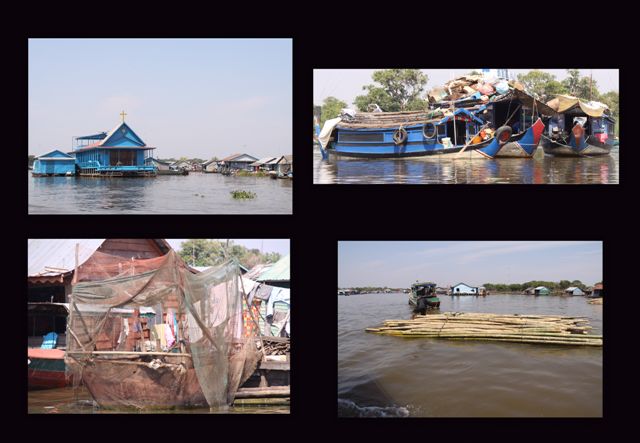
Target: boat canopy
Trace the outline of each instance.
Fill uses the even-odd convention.
[[[558,95],[557,97],[547,103],[548,106],[558,113],[562,113],[570,110],[575,107],[579,107],[586,115],[593,117],[602,117],[603,115],[608,113],[609,109],[606,104],[594,101],[584,101],[576,97],[565,95]]]

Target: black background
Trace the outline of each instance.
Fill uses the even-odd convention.
[[[25,5],[27,11],[5,15],[8,29],[15,25],[10,52],[4,53],[5,89],[13,99],[4,106],[9,115],[3,141],[12,158],[5,172],[5,192],[11,203],[5,218],[5,237],[16,244],[5,251],[12,270],[8,278],[5,340],[5,367],[15,369],[5,379],[8,409],[28,421],[18,429],[24,438],[66,438],[87,440],[107,436],[122,439],[196,438],[287,441],[301,439],[391,439],[504,440],[569,438],[589,441],[613,435],[634,424],[629,414],[638,409],[630,389],[637,386],[633,318],[637,279],[629,266],[636,261],[637,158],[635,142],[624,143],[620,164],[620,185],[313,185],[311,132],[313,68],[456,68],[479,65],[518,68],[620,68],[623,122],[621,139],[635,139],[633,98],[637,96],[633,62],[636,53],[634,25],[624,25],[625,13],[612,2],[603,5],[531,3],[517,6],[492,3],[412,4],[392,2],[363,4],[318,3],[274,4],[155,4],[134,8],[132,4],[81,4],[74,7]],[[337,354],[336,322],[337,244],[338,240],[604,240],[604,276],[611,299],[605,310],[604,419],[354,419],[336,418]],[[18,356],[23,356],[24,283],[27,238],[49,238],[291,238],[293,302],[292,379],[291,415],[287,416],[136,415],[82,416],[27,415],[26,382]],[[23,166],[28,135],[27,39],[41,37],[293,37],[293,152],[296,162],[292,215],[165,215],[28,215],[28,198]],[[462,205],[471,218],[430,219],[431,209]]]

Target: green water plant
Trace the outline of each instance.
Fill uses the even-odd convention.
[[[256,194],[250,191],[238,190],[233,190],[235,191],[231,191],[231,194],[234,199],[252,199],[256,197]]]

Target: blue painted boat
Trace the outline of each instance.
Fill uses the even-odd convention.
[[[464,150],[463,155],[471,157],[493,158],[500,148],[499,138],[493,137],[475,144],[466,142],[478,133],[485,123],[471,112],[463,108],[459,108],[445,116],[443,111],[429,111],[386,113],[358,113],[355,118],[336,119],[328,121],[319,136],[320,143],[325,152],[343,156],[380,158],[457,154]],[[440,118],[432,118],[439,113]],[[325,135],[330,132],[328,140]],[[335,126],[327,128],[327,124]]]
[[[543,134],[541,144],[546,154],[557,156],[593,156],[608,155],[615,144],[615,120],[611,117],[609,109],[603,104],[592,102],[585,102],[577,98],[569,96],[558,96],[547,104],[558,112],[549,122],[549,129]]]

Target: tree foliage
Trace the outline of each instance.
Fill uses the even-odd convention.
[[[375,71],[372,75],[372,79],[376,84],[371,84],[363,86],[363,90],[367,91],[366,95],[357,96],[355,100],[355,104],[360,111],[367,111],[369,104],[377,104],[383,111],[392,112],[424,109],[425,105],[425,101],[420,97],[428,80],[428,76],[423,73],[418,69],[388,69]]]
[[[222,263],[228,258],[235,257],[244,267],[251,268],[257,264],[266,263],[274,263],[281,258],[280,253],[272,252],[263,254],[257,249],[248,249],[244,246],[235,244],[231,239],[227,242],[222,242],[218,240],[198,239],[191,239],[181,243],[179,254],[190,266],[213,266]]]
[[[519,74],[517,77],[519,82],[523,83],[526,89],[530,92],[535,94],[543,101],[548,101],[556,95],[565,92],[565,88],[561,83],[556,81],[554,75],[540,70],[532,70],[525,74]]]
[[[320,120],[320,126],[322,127],[325,121],[339,116],[342,109],[347,107],[346,103],[334,97],[330,96],[330,97],[325,98],[321,109]]]
[[[483,285],[488,291],[507,292],[509,291],[514,292],[521,292],[528,288],[542,286],[546,287],[552,291],[561,291],[569,287],[574,286],[584,290],[588,287],[579,280],[570,281],[568,280],[561,280],[560,282],[546,281],[529,281],[521,283],[503,284],[505,283],[486,283]]]

